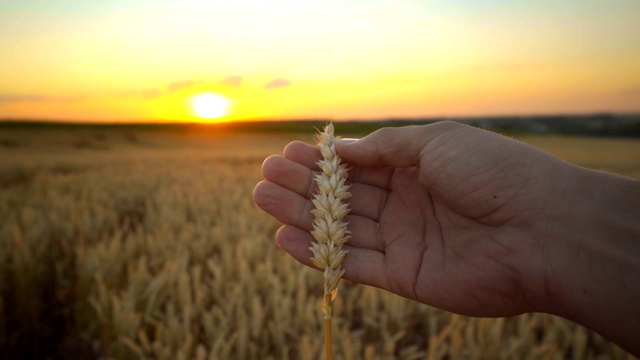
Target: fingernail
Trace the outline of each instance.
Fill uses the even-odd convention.
[[[343,143],[348,144],[353,143],[359,140],[360,139],[354,138],[342,138],[340,141]]]

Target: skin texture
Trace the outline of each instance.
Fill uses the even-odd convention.
[[[592,328],[637,355],[640,350],[632,339],[640,324],[640,245],[640,186],[638,181],[611,174],[584,169],[567,163],[535,148],[500,135],[451,122],[444,122],[431,125],[381,129],[358,141],[341,141],[336,148],[349,167],[351,213],[345,218],[353,235],[345,247],[349,252],[342,264],[346,279],[382,288],[411,299],[460,314],[474,316],[507,316],[537,311],[560,315]],[[273,155],[263,162],[264,181],[255,186],[254,195],[255,204],[284,224],[275,235],[278,245],[297,260],[310,266],[311,197],[314,190],[313,176],[320,153],[313,145],[293,141],[285,149],[283,156]]]

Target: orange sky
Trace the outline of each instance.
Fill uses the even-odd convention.
[[[227,1],[209,0],[110,0],[97,5],[78,0],[10,0],[0,3],[0,118],[102,121],[201,121],[190,105],[193,95],[212,92],[225,96],[231,104],[222,120],[300,118],[365,119],[411,117],[608,112],[640,112],[640,1],[492,1],[296,0]]]

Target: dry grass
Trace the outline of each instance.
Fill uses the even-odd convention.
[[[277,248],[271,239],[279,224],[252,205],[251,190],[260,177],[260,163],[268,154],[279,152],[296,135],[215,135],[73,131],[32,132],[13,130],[0,132],[0,354],[1,358],[226,359],[318,359],[322,352],[322,318],[318,316],[322,278],[316,271],[304,268]],[[368,287],[345,282],[334,307],[335,359],[629,358],[622,351],[595,334],[565,320],[543,314],[531,314],[505,319],[477,319],[457,316]],[[639,140],[568,139],[551,137],[523,139],[571,161],[640,177],[640,162],[628,152],[640,153]],[[600,155],[581,157],[585,149]],[[314,141],[307,135],[300,135],[304,141]]]

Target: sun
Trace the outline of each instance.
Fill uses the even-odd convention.
[[[191,106],[194,113],[199,117],[205,119],[217,119],[226,115],[229,109],[230,104],[229,100],[220,94],[212,93],[202,93],[193,96],[191,99]]]

